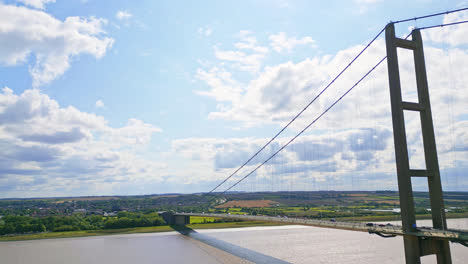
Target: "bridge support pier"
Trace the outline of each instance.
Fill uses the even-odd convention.
[[[428,182],[433,227],[439,229],[446,230],[447,228],[436,146],[431,110],[421,34],[418,28],[412,31],[412,41],[395,37],[394,23],[389,23],[386,28],[386,45],[393,128],[395,150],[402,223],[404,234],[404,242],[406,264],[420,263],[420,257],[432,254],[437,254],[437,264],[451,264],[450,248],[447,240],[423,239],[413,234],[417,231],[411,177],[426,177]],[[409,161],[404,116],[404,111],[419,111],[420,117],[426,169],[410,169]],[[397,51],[397,47],[413,50],[417,88],[418,102],[404,102],[402,98]]]
[[[190,216],[188,215],[178,215],[171,212],[165,212],[161,214],[161,215],[165,222],[170,225],[186,225],[190,224]]]
[[[186,225],[190,224],[190,216],[184,215],[174,215],[174,223],[172,224],[179,225]]]

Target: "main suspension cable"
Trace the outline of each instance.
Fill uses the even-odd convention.
[[[353,59],[343,70],[330,81],[324,89],[322,89],[320,93],[315,96],[313,100],[312,100],[293,118],[273,137],[263,146],[252,156],[238,168],[225,179],[210,191],[209,190],[208,194],[213,192],[217,189],[233,176],[253,159],[262,151],[272,142],[287,128],[307,109],[341,76],[361,55],[383,32],[385,30],[385,26]]]
[[[417,29],[421,30],[430,29],[440,27],[442,27],[456,25],[467,23],[468,23],[468,20],[462,20],[464,21],[459,21],[451,23],[442,24],[429,26],[417,28]]]
[[[380,65],[388,56],[385,56],[377,63],[365,74],[352,86],[336,100],[318,116],[302,130],[268,158],[256,167],[242,178],[225,190],[218,195],[222,195],[237,185],[256,171],[266,163],[274,157],[291,143],[302,134],[310,127],[314,124],[328,112],[332,108],[346,96],[350,92],[362,81]],[[411,31],[404,39],[408,39],[412,35]]]
[[[394,22],[395,24],[400,23],[417,20],[433,17],[442,15],[446,15],[452,13],[460,12],[463,11],[468,10],[468,7],[464,8],[462,8],[454,10],[450,10],[450,11],[436,13],[428,15],[421,16],[408,19],[399,20]]]
[[[243,168],[272,142],[302,114],[311,105],[356,61],[360,56],[382,33],[385,29],[385,26],[353,59],[329,84],[318,94],[292,119],[263,146],[245,162],[238,168],[214,188],[208,192],[208,194],[212,193]],[[256,168],[233,185],[221,193],[222,194],[228,191],[246,178],[267,162],[299,136],[314,123],[319,119],[365,78],[377,67],[386,59],[386,55],[367,73],[344,94],[304,129],[285,145],[277,151],[266,160],[258,166]],[[468,10],[468,7],[459,9],[443,12],[422,16],[409,19],[405,19],[393,22],[394,24],[437,16]],[[455,22],[418,28],[421,30],[439,27],[468,23],[468,20]],[[407,38],[412,34],[410,33],[406,38]]]
[[[228,191],[252,174],[270,160],[302,134],[322,117],[332,108],[340,101],[350,92],[363,80],[372,72],[385,60],[387,56],[385,56],[370,70],[363,76],[349,89],[343,94],[332,104],[326,109],[317,117],[302,130],[295,136],[291,139],[284,145],[267,159],[260,164],[250,172],[230,187],[222,192],[220,195],[221,195]]]

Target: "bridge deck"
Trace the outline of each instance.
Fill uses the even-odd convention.
[[[387,235],[401,236],[405,234],[403,231],[401,226],[392,225],[378,226],[380,225],[367,226],[366,223],[358,222],[351,222],[337,221],[335,222],[322,220],[290,218],[281,217],[261,216],[245,215],[225,214],[203,213],[176,213],[176,215],[198,216],[223,218],[243,220],[276,222],[305,225],[328,228],[341,229],[366,232]],[[425,227],[420,227],[417,232],[408,234],[429,238],[442,239],[465,244],[468,242],[468,230],[457,230],[453,229],[447,230],[441,230]]]

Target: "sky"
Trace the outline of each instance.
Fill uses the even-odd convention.
[[[468,0],[437,1],[425,0],[401,1],[377,0],[328,1],[274,0],[230,1],[10,0],[0,0],[0,198],[109,195],[208,192],[257,151],[315,97],[388,22],[467,7]],[[385,61],[335,107],[284,150],[232,190],[247,191],[309,190],[397,190],[387,71]],[[468,24],[423,30],[425,57],[443,188],[449,191],[468,191],[468,89]],[[223,191],[271,155],[315,118],[385,55],[385,42],[383,34],[349,69],[276,140],[217,191]],[[405,113],[411,168],[425,168],[418,115]],[[409,51],[398,51],[404,101],[416,101],[413,61]],[[397,36],[406,36],[412,28],[468,20],[468,11],[395,25]],[[421,179],[412,181],[416,190],[427,190],[427,184]]]

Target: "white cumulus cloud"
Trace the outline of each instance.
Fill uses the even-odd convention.
[[[468,28],[465,23],[458,25],[454,25],[449,27],[441,28],[440,27],[427,30],[423,32],[423,36],[431,41],[438,43],[447,43],[452,46],[456,46],[465,44],[468,44],[468,38],[466,37],[468,34]],[[445,16],[442,23],[444,24],[448,24],[460,21],[468,20],[468,11],[459,12],[450,14]]]
[[[88,18],[78,17],[68,17],[63,21],[59,20],[48,14],[42,11],[29,9],[24,7],[0,4],[0,63],[10,66],[26,63],[30,57],[34,62],[29,69],[33,80],[33,87],[38,87],[51,81],[62,75],[70,66],[70,62],[71,58],[84,54],[88,54],[100,59],[113,44],[113,39],[105,36],[105,32],[102,27],[106,24],[106,20],[93,17]]]
[[[164,163],[146,158],[143,151],[151,141],[153,134],[161,132],[160,128],[136,119],[129,119],[126,125],[119,127],[111,127],[105,118],[94,114],[83,112],[71,106],[62,107],[57,102],[37,89],[27,90],[20,94],[16,94],[6,86],[0,93],[0,147],[2,151],[0,158],[0,187],[2,191],[1,197],[22,196],[69,195],[86,195],[100,193],[111,194],[117,192],[113,187],[117,182],[130,184],[137,182],[142,186],[162,180]]]
[[[312,47],[315,47],[315,41],[310,37],[309,36],[298,39],[294,37],[288,37],[285,32],[280,32],[277,34],[273,34],[269,36],[269,38],[271,42],[270,44],[274,50],[278,52],[283,52],[281,51],[285,50],[289,52],[294,48],[297,46],[302,45],[308,45]]]
[[[131,18],[133,16],[129,11],[121,10],[117,12],[116,15],[115,15],[118,20],[125,20]]]
[[[207,84],[208,90],[197,94],[209,96],[217,101],[218,107],[209,114],[209,118],[236,121],[247,127],[277,124],[280,128],[287,123],[316,96],[337,73],[354,58],[364,46],[358,45],[341,50],[335,54],[319,55],[296,62],[290,61],[263,67],[250,78],[238,78],[228,70],[231,65],[225,59],[221,73],[219,67],[208,70],[199,70],[196,76]],[[298,159],[306,154],[300,154],[288,164],[298,164],[303,168],[315,173],[322,171],[338,180],[345,174],[339,174],[342,166],[348,167],[357,172],[365,174],[373,170],[376,174],[394,174],[393,145],[390,134],[392,128],[387,71],[385,62],[378,68],[306,132],[317,135],[310,145],[315,147],[316,151],[325,155],[323,162],[313,169],[311,164],[299,164]],[[443,177],[461,177],[468,164],[468,149],[464,143],[468,112],[466,105],[468,94],[465,89],[468,82],[468,69],[465,65],[468,58],[464,29],[455,26],[442,29],[448,38],[440,37],[429,30],[423,32],[426,64],[440,165]],[[298,132],[311,122],[345,92],[381,59],[386,55],[384,39],[378,39],[356,62],[353,66],[298,118],[287,131],[288,135]],[[420,123],[418,115],[411,112],[405,114],[411,168],[425,168],[420,135]],[[412,54],[401,51],[399,55],[400,76],[403,90],[403,100],[417,102]],[[235,151],[227,156],[200,155],[202,150],[192,150],[194,156],[211,157],[211,166],[212,171],[221,170],[234,164],[240,164],[236,157],[244,156]],[[465,180],[459,184],[449,183],[452,190],[459,190],[468,184]],[[460,13],[458,17],[446,16],[444,21],[459,21],[463,17]],[[370,145],[380,150],[365,151]],[[337,145],[346,151],[332,151]],[[337,139],[348,139],[338,145]],[[239,63],[232,59],[231,64]],[[285,44],[282,50],[288,50]],[[245,153],[253,153],[252,149]]]
[[[103,101],[99,99],[99,100],[96,101],[95,106],[97,108],[104,108],[104,106],[105,106]]]
[[[315,188],[323,188],[328,184],[330,179],[337,180],[336,189],[350,189],[352,174],[356,180],[360,178],[363,183],[367,175],[356,176],[366,172],[380,173],[380,178],[371,179],[367,178],[366,184],[379,181],[387,188],[393,188],[397,180],[389,174],[394,166],[391,154],[391,131],[386,128],[375,128],[371,129],[352,129],[344,132],[336,131],[331,135],[307,135],[300,138],[283,150],[238,186],[238,190],[246,190],[253,185],[257,191],[279,191],[287,182],[294,181],[297,190],[309,190],[311,181],[324,183],[324,185],[316,185]],[[213,182],[213,186],[229,175],[265,144],[269,140],[265,138],[187,138],[173,141],[171,151],[172,155],[178,155],[186,161],[186,168],[190,168],[191,175],[180,175],[184,182]],[[247,174],[278,150],[289,140],[285,137],[280,137],[253,159],[231,179],[221,186],[218,191],[222,191]],[[364,189],[373,188],[361,183],[357,188]]]
[[[207,27],[199,27],[201,28],[197,28],[199,29],[197,30],[200,35],[205,36],[207,37],[211,35],[213,31],[212,30],[211,28]]]

